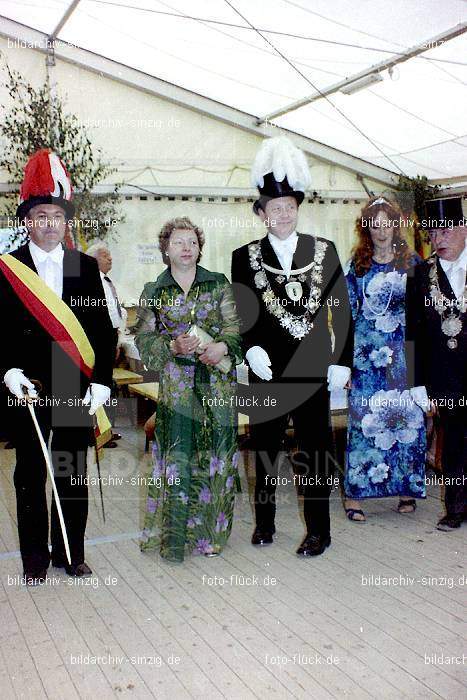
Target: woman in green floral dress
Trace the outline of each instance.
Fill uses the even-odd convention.
[[[239,328],[231,288],[225,275],[209,271],[198,265],[204,240],[202,231],[185,217],[171,220],[162,228],[159,238],[161,252],[168,267],[154,282],[146,284],[140,299],[136,332],[136,342],[143,362],[148,368],[159,372],[159,393],[156,413],[153,454],[154,465],[148,479],[149,483],[141,550],[159,547],[162,557],[172,561],[183,561],[186,548],[200,554],[211,555],[219,554],[227,542],[232,525],[238,456],[236,441],[235,408],[235,367],[241,360]],[[203,346],[199,339],[187,332],[194,325],[207,332],[213,340]],[[230,360],[230,369],[225,369],[225,360]]]

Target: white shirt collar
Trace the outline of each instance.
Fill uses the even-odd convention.
[[[285,239],[281,239],[274,235],[269,232],[268,237],[269,241],[274,249],[285,250],[295,250],[296,245],[298,238],[297,232],[295,230]]]
[[[30,251],[32,255],[38,262],[42,263],[49,258],[58,264],[62,264],[64,255],[64,251],[62,245],[59,243],[53,250],[49,252],[45,251],[38,246],[30,239],[29,244]]]

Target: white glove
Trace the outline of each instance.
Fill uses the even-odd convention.
[[[335,365],[330,365],[328,368],[327,378],[328,384],[328,390],[330,391],[343,389],[349,380],[351,376],[351,369],[345,366]]]
[[[4,374],[4,382],[9,390],[17,399],[22,400],[25,398],[22,387],[26,387],[28,390],[28,395],[32,398],[37,398],[37,392],[31,381],[24,375],[23,370],[16,368],[11,368]]]
[[[91,383],[83,400],[83,405],[90,405],[89,415],[94,415],[97,409],[110,399],[111,392],[110,388],[104,385],[96,383]]]
[[[246,358],[251,369],[258,377],[266,381],[270,381],[272,378],[271,362],[268,355],[264,349],[259,346],[254,346],[248,350],[246,354]]]
[[[415,403],[424,411],[427,412],[430,407],[430,401],[425,386],[418,386],[410,389],[410,394]]]

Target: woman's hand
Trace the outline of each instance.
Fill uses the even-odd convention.
[[[222,342],[214,342],[206,345],[203,349],[203,353],[199,357],[200,361],[207,365],[217,365],[226,354],[228,349],[226,343]]]
[[[172,341],[171,346],[172,353],[175,355],[186,355],[191,354],[197,349],[200,344],[200,340],[196,337],[185,334],[182,334]]]

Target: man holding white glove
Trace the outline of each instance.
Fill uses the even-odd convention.
[[[348,384],[353,353],[352,340],[352,320],[345,278],[333,243],[323,238],[297,233],[298,207],[304,198],[304,190],[309,184],[309,172],[304,154],[285,138],[264,140],[252,169],[252,178],[261,195],[252,207],[267,229],[267,236],[234,251],[232,259],[232,281],[246,358],[250,370],[249,377],[250,406],[249,419],[252,446],[256,453],[255,528],[252,538],[253,545],[271,545],[275,533],[276,485],[280,463],[285,455],[282,446],[289,420],[292,418],[298,451],[291,457],[295,482],[304,498],[304,515],[307,533],[296,553],[302,556],[321,555],[330,542],[329,497],[332,471],[334,466],[329,406],[329,390],[343,388]]]
[[[21,369],[16,368],[12,368],[6,372],[4,376],[4,383],[12,394],[19,400],[23,400],[25,397],[25,392],[31,398],[37,398],[37,392],[32,382],[26,377]]]
[[[88,495],[85,483],[87,447],[93,443],[93,416],[110,396],[114,348],[111,325],[105,304],[105,297],[96,261],[86,255],[62,246],[73,211],[71,182],[62,161],[56,154],[45,149],[33,155],[26,166],[17,217],[27,225],[30,241],[11,253],[0,257],[0,311],[9,335],[0,348],[0,376],[7,390],[7,423],[16,452],[15,482],[19,541],[26,582],[32,585],[43,582],[50,562],[46,489],[47,471],[38,436],[24,400],[24,393],[35,400],[34,410],[46,445],[52,433],[51,456],[71,554],[71,567],[66,560],[64,543],[54,499],[52,503],[50,532],[52,548],[52,565],[64,568],[70,576],[85,576],[92,573],[84,560],[84,539],[88,508]]]

